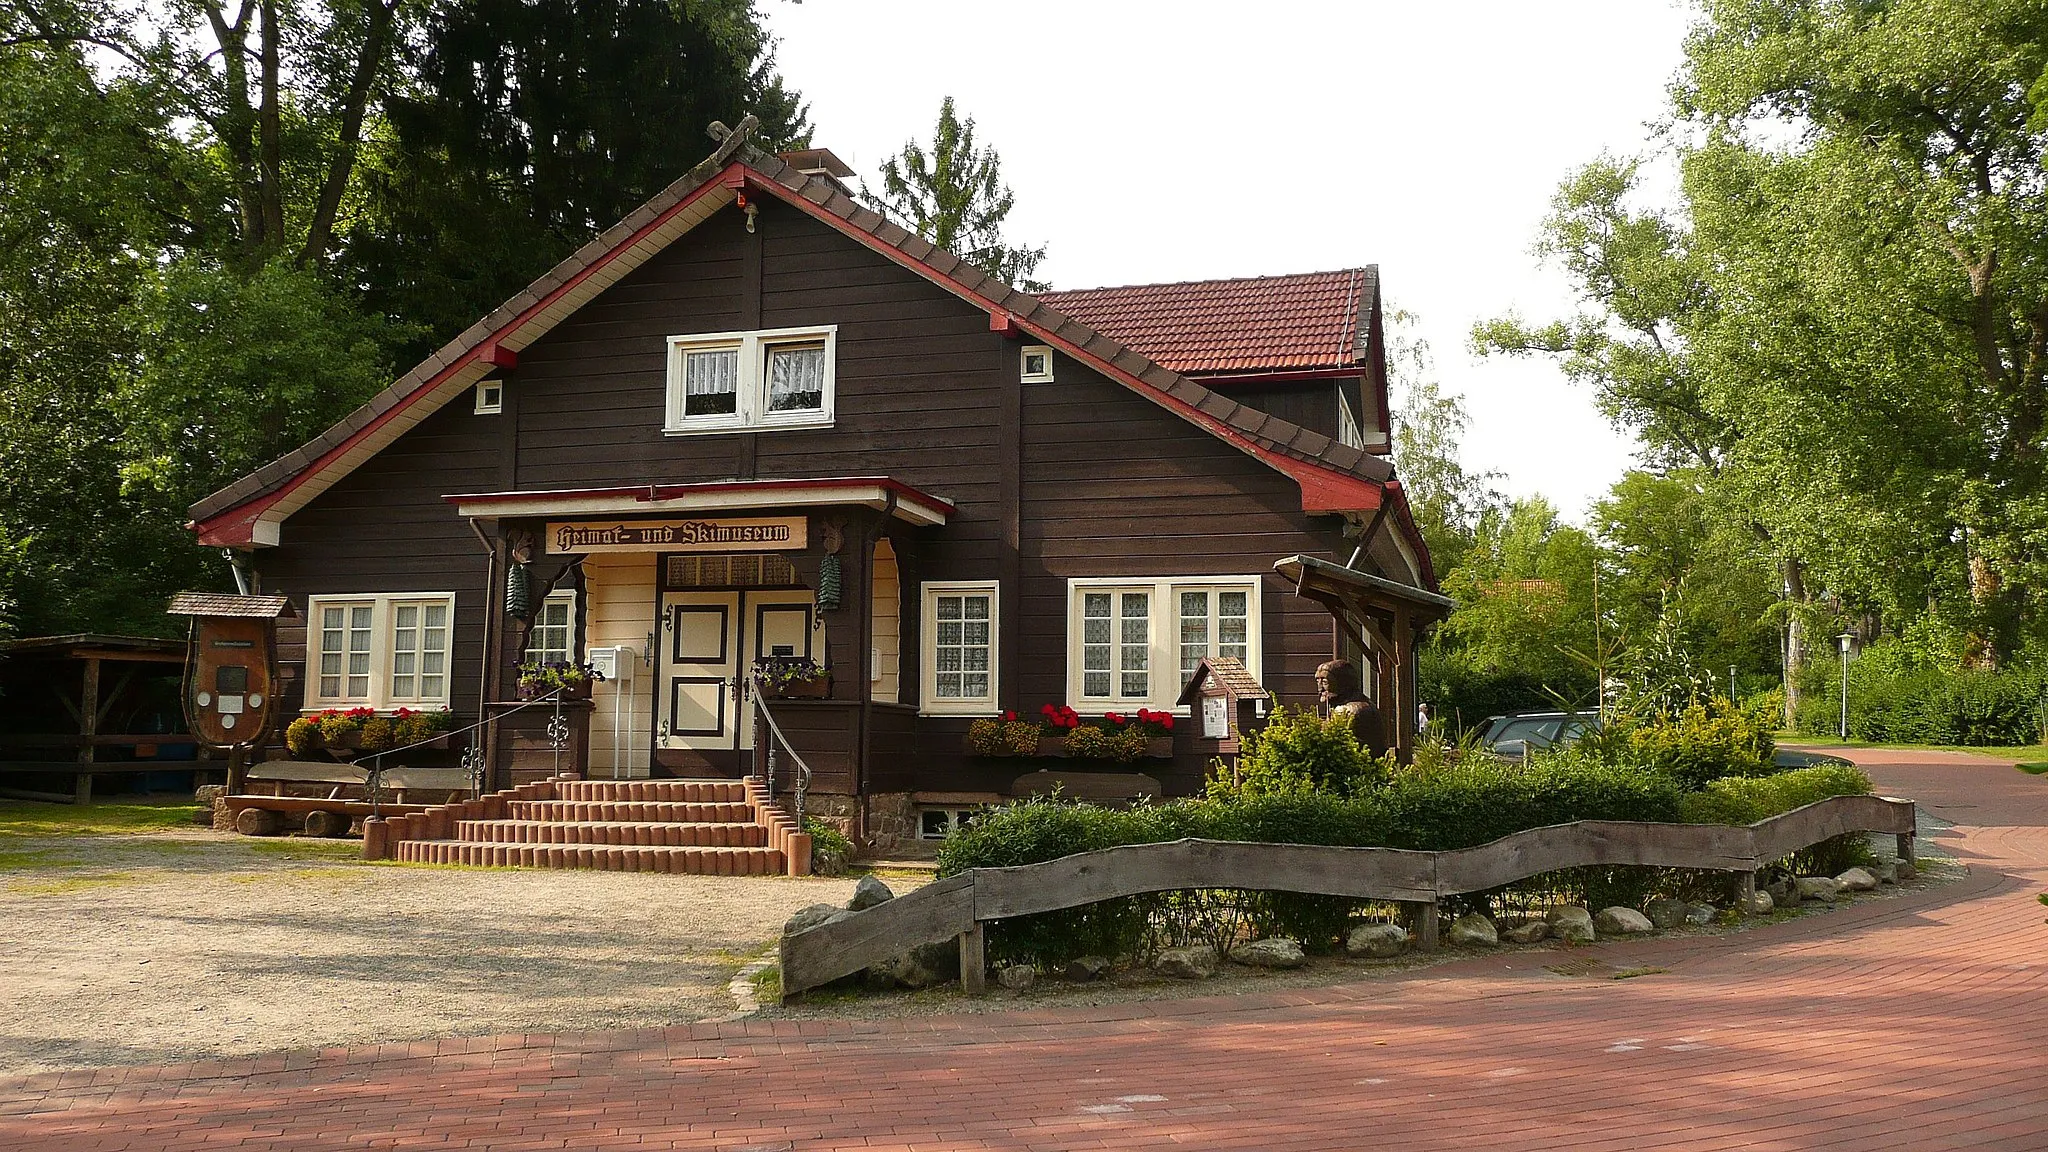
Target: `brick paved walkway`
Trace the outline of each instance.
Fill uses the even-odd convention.
[[[273,1056],[200,1065],[96,1070],[0,1083],[0,1149],[334,1148],[1059,1149],[1194,1147],[1231,1149],[1553,1147],[1583,1149],[2048,1148],[2048,927],[2033,894],[2048,887],[2048,779],[1941,753],[1857,753],[1882,787],[1959,826],[1941,844],[1972,869],[1955,885],[1723,937],[1601,945],[1591,953],[1615,966],[1658,965],[1670,971],[1623,981],[1558,979],[1520,957],[1465,961],[1388,981],[1274,994],[983,1017],[835,1023],[764,1022],[647,1032],[489,1038]]]

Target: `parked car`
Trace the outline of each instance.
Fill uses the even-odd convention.
[[[1491,717],[1484,723],[1479,738],[1480,746],[1502,757],[1517,759],[1527,756],[1528,750],[1572,743],[1600,726],[1600,716],[1596,713],[1551,712],[1520,712]]]

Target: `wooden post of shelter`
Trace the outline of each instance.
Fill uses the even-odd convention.
[[[89,656],[84,660],[79,713],[81,740],[75,759],[82,769],[76,774],[74,786],[74,803],[81,806],[91,803],[93,786],[91,767],[96,759],[96,741],[101,713],[100,692],[101,660],[95,656]]]
[[[1403,763],[1410,760],[1414,750],[1419,696],[1414,655],[1416,645],[1429,626],[1446,617],[1456,606],[1455,602],[1435,592],[1310,556],[1296,555],[1276,561],[1274,570],[1296,587],[1297,594],[1325,605],[1342,629],[1373,650],[1379,694],[1378,705],[1388,724],[1389,744]]]

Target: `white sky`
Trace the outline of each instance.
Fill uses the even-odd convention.
[[[1603,151],[1640,152],[1678,64],[1687,11],[1673,0],[1505,0],[1501,2],[1205,3],[1044,0],[1021,6],[950,0],[811,0],[765,4],[783,75],[808,101],[816,141],[868,177],[909,138],[926,140],[946,94],[999,152],[1018,203],[1005,229],[1014,241],[1050,245],[1040,276],[1061,288],[1299,272],[1378,263],[1388,300],[1419,315],[1446,389],[1463,393],[1474,419],[1463,450],[1467,467],[1502,470],[1510,494],[1545,493],[1574,519],[1632,462],[1634,439],[1611,430],[1586,395],[1546,362],[1474,361],[1466,348],[1472,323],[1513,310],[1537,320],[1572,312],[1570,287],[1529,253],[1559,180]],[[1161,197],[1151,179],[1172,172],[1178,193]]]

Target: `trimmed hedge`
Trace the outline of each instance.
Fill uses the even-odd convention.
[[[2044,726],[2043,704],[2048,688],[2048,674],[2029,668],[2000,671],[1949,671],[1901,667],[1881,649],[1875,646],[1850,666],[1848,731],[1853,738],[1878,743],[1978,745],[2024,745],[2042,742]],[[1810,683],[1794,722],[1805,734],[1834,736],[1840,731],[1840,679],[1830,678]]]
[[[1385,785],[1353,797],[1308,791],[1210,797],[1116,810],[1044,796],[994,809],[948,838],[939,849],[938,874],[947,877],[973,868],[1018,866],[1121,845],[1167,842],[1184,838],[1450,851],[1477,846],[1526,829],[1587,819],[1747,824],[1834,795],[1868,792],[1870,781],[1850,765],[1825,765],[1767,776],[1716,779],[1697,792],[1684,792],[1670,775],[1602,761],[1591,753],[1566,748],[1516,764],[1477,754],[1453,764],[1397,772]],[[1056,967],[1080,956],[1132,957],[1212,931],[1215,917],[1243,917],[1255,936],[1290,935],[1314,951],[1332,947],[1365,903],[1336,897],[1274,892],[1232,893],[1158,893],[991,924],[987,944],[990,960]],[[1590,869],[1532,879],[1499,893],[1476,894],[1464,901],[1477,907],[1527,887],[1530,893],[1632,903],[1664,884],[1657,869]],[[1844,837],[1797,859],[1817,870],[1857,856],[1862,838]]]

